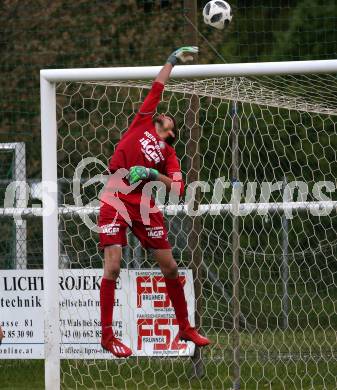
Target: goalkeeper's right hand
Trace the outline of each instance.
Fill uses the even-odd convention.
[[[188,62],[193,61],[194,58],[193,55],[197,54],[199,49],[195,46],[186,46],[180,48],[176,50],[168,57],[167,62],[171,64],[172,66],[176,65],[178,61],[184,63]]]

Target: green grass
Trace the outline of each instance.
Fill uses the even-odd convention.
[[[322,331],[285,332],[241,333],[242,356],[241,373],[241,389],[252,390],[300,390],[319,389],[335,390],[337,386],[336,335],[334,331]],[[69,389],[187,389],[230,389],[232,382],[232,353],[230,341],[230,334],[223,334],[217,337],[218,342],[211,347],[204,350],[204,375],[200,380],[194,376],[193,364],[190,358],[131,358],[127,360],[109,361],[100,360],[94,361],[72,360],[62,361],[62,389]],[[20,389],[44,389],[44,370],[43,361],[0,361],[0,390]]]
[[[193,376],[193,367],[189,359],[180,360],[152,359],[143,359],[132,358],[127,361],[63,361],[62,366],[62,388],[67,389],[160,389],[230,389],[231,385],[230,373],[231,369],[230,362],[207,361],[205,365],[205,376],[199,380]],[[337,385],[336,381],[337,363],[332,361],[329,365],[323,362],[268,362],[260,363],[256,362],[252,364],[248,361],[242,365],[241,374],[241,389],[270,389],[275,390],[324,389],[335,390]],[[32,361],[8,362],[1,363],[1,389],[6,390],[18,389],[33,390],[44,389],[43,361]]]

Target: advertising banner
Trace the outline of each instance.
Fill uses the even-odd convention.
[[[167,295],[164,281],[160,270],[127,270],[123,269],[118,280],[114,303],[113,328],[115,335],[131,348],[135,356],[188,356],[194,354],[194,344],[180,341],[177,337],[178,327],[173,308]],[[0,323],[6,335],[0,348],[0,359],[44,359],[44,320],[43,297],[44,282],[42,270],[2,270],[0,274]],[[101,269],[60,270],[59,278],[60,300],[60,321],[61,343],[60,347],[61,359],[100,359],[113,358],[112,354],[103,350],[100,344],[101,335],[99,293],[102,271]],[[194,325],[195,298],[192,274],[192,270],[180,270],[179,274],[183,284],[189,311],[190,323]]]

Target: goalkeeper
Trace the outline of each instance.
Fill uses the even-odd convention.
[[[131,230],[138,238],[144,248],[152,249],[156,260],[164,276],[167,292],[174,308],[179,327],[179,337],[183,340],[189,340],[200,346],[208,345],[210,341],[205,337],[199,334],[197,330],[190,326],[186,301],[182,284],[178,276],[178,269],[177,264],[173,257],[162,215],[160,211],[150,213],[147,221],[143,221],[141,214],[141,208],[146,196],[142,191],[146,182],[157,181],[164,183],[168,191],[176,191],[180,197],[184,190],[179,162],[172,144],[177,135],[177,128],[174,118],[170,115],[154,115],[161,98],[162,92],[174,66],[179,61],[184,63],[193,60],[193,55],[198,52],[198,47],[182,47],[171,54],[154,81],[151,89],[128,129],[119,142],[109,164],[110,173],[114,174],[121,169],[125,169],[129,171],[128,179],[132,189],[130,193],[118,192],[116,202],[107,200],[103,195],[100,209],[99,224],[101,228],[100,239],[100,245],[104,250],[104,273],[101,285],[100,296],[102,335],[101,343],[103,348],[118,357],[129,357],[132,353],[131,349],[123,344],[113,335],[112,326],[114,297],[117,279],[119,275],[122,247],[127,244],[126,233],[128,216],[132,222]],[[150,198],[150,207],[155,207],[154,199]],[[127,210],[126,215],[121,209]]]

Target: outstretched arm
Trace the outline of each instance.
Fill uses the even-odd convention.
[[[139,113],[134,120],[130,126],[129,131],[138,120],[146,118],[152,118],[153,115],[160,101],[164,84],[168,81],[173,68],[179,61],[185,63],[193,60],[193,55],[198,54],[198,48],[193,46],[187,46],[179,49],[173,52],[168,58],[165,64],[159,72],[151,89],[140,108]]]
[[[169,63],[166,63],[162,68],[158,74],[154,81],[165,85],[169,78],[173,68],[173,65]]]
[[[162,68],[154,81],[164,84],[168,81],[173,68],[179,61],[183,63],[187,63],[188,62],[193,61],[193,55],[196,55],[198,52],[198,47],[194,46],[185,46],[187,47],[182,47],[172,53],[168,58],[166,64]]]

